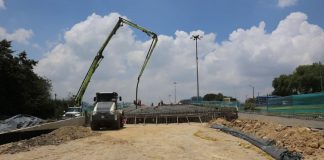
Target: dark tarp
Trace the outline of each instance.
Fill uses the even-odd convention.
[[[215,124],[211,126],[213,127],[211,128],[218,129],[224,132],[240,138],[245,140],[256,146],[264,151],[270,155],[274,158],[278,160],[299,160],[303,159],[302,153],[290,152],[286,149],[279,148],[276,146],[275,146],[273,141],[268,141],[261,139],[256,138],[252,136],[236,130],[226,127],[222,125]]]

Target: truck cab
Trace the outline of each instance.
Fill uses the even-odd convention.
[[[90,120],[90,125],[92,130],[97,130],[103,127],[111,127],[114,129],[118,129],[122,127],[123,127],[124,118],[124,114],[122,110],[118,109],[118,105],[117,101],[120,100],[121,102],[121,97],[118,97],[118,94],[115,92],[98,92],[94,98],[94,103],[95,101],[94,108]]]

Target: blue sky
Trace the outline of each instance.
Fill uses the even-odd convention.
[[[256,92],[262,95],[272,92],[271,82],[274,77],[292,72],[296,66],[320,61],[324,61],[324,30],[323,9],[324,1],[320,0],[219,0],[215,1],[173,0],[158,0],[154,1],[146,0],[137,1],[131,0],[79,0],[30,0],[26,1],[16,0],[0,0],[0,39],[6,38],[13,41],[14,49],[18,51],[26,50],[30,58],[37,59],[39,63],[35,70],[39,75],[49,78],[53,85],[53,93],[57,93],[59,97],[65,97],[76,92],[89,66],[94,55],[115,23],[118,16],[125,16],[132,21],[153,31],[159,35],[159,41],[147,69],[144,73],[141,94],[144,102],[152,103],[144,100],[156,102],[162,99],[168,101],[168,95],[173,95],[173,82],[177,82],[178,99],[188,98],[196,94],[194,43],[189,37],[193,34],[200,34],[205,37],[199,42],[199,61],[201,77],[200,84],[201,94],[222,92],[226,95],[236,97],[242,100],[247,97],[252,97],[250,85],[255,86]],[[84,99],[91,100],[94,93],[102,89],[109,90],[113,89],[125,96],[125,100],[132,101],[138,69],[141,65],[147,48],[148,39],[144,35],[129,28],[125,28],[116,35],[116,42],[109,43],[105,59],[95,74]],[[115,72],[107,72],[106,67]]]
[[[8,32],[12,32],[18,28],[32,29],[34,34],[31,39],[32,43],[37,43],[42,48],[38,50],[29,48],[25,46],[17,46],[21,49],[29,51],[33,58],[37,58],[49,49],[45,42],[56,42],[61,40],[62,33],[76,23],[80,22],[93,13],[101,15],[105,15],[112,12],[116,12],[126,16],[137,23],[152,29],[159,34],[173,35],[176,30],[190,31],[199,29],[207,32],[214,32],[217,36],[217,42],[226,40],[231,32],[237,28],[241,28],[245,29],[257,24],[261,21],[267,22],[266,29],[270,33],[282,18],[287,16],[290,12],[301,11],[307,14],[309,18],[308,21],[323,27],[324,21],[321,16],[324,15],[324,1],[318,0],[300,0],[294,5],[283,8],[277,6],[277,0],[230,0],[218,1],[208,0],[204,1],[186,0],[180,0],[176,1],[172,0],[155,1],[145,0],[138,1],[128,0],[71,0],[67,1],[63,0],[30,0],[26,1],[16,0],[7,0],[5,2],[6,10],[0,10],[0,25],[8,30]]]

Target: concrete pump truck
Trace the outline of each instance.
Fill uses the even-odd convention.
[[[92,113],[82,111],[86,118],[86,122],[90,116],[90,123],[91,129],[96,130],[102,127],[113,127],[114,129],[118,129],[123,126],[123,110],[119,109],[117,101],[121,99],[116,92],[98,92],[94,99],[95,103],[94,104],[94,108]],[[83,96],[95,71],[104,57],[103,52],[105,48],[120,27],[126,24],[143,32],[153,39],[152,40],[150,47],[147,53],[143,64],[140,71],[137,79],[136,92],[136,103],[138,100],[138,87],[140,79],[147,64],[156,45],[158,38],[156,34],[144,28],[121,17],[120,16],[118,21],[99,50],[94,58],[92,63],[76,95],[75,94],[74,106],[82,108],[81,106]]]

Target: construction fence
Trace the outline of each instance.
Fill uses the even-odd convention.
[[[256,99],[255,110],[253,110],[257,112],[268,113],[274,115],[285,115],[302,116],[306,116],[322,118],[324,117],[324,92],[318,92],[320,93],[301,94],[282,97],[275,97],[271,96],[267,97],[268,96],[258,97]],[[244,112],[244,107],[241,107],[240,110]]]

